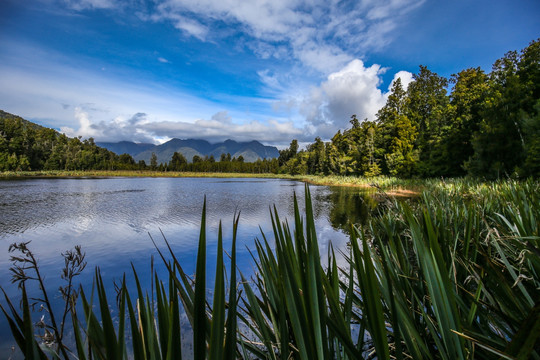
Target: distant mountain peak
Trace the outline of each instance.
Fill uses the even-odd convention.
[[[253,162],[259,159],[278,158],[279,152],[275,146],[266,146],[256,140],[245,142],[238,142],[229,138],[223,142],[212,144],[206,140],[202,139],[182,139],[174,138],[160,145],[146,144],[138,144],[128,141],[123,141],[116,143],[95,143],[117,153],[129,153],[136,161],[143,160],[148,164],[153,153],[155,153],[158,159],[158,163],[168,163],[171,159],[174,152],[182,153],[190,163],[195,155],[203,157],[206,156],[214,156],[215,160],[219,160],[221,154],[230,154],[234,157],[243,156],[245,162]]]

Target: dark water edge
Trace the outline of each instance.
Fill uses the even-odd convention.
[[[61,253],[79,244],[87,254],[88,267],[78,279],[89,294],[95,266],[100,268],[109,294],[114,295],[114,282],[121,280],[123,273],[127,274],[128,283],[132,281],[131,264],[136,268],[143,284],[150,289],[151,263],[165,279],[166,272],[150,239],[150,235],[163,247],[162,232],[171,244],[175,253],[188,273],[194,272],[203,198],[207,200],[208,261],[208,273],[212,275],[215,264],[217,230],[221,219],[225,236],[224,249],[230,249],[233,214],[240,212],[238,263],[240,269],[246,276],[253,272],[253,260],[250,254],[254,238],[262,236],[259,227],[271,239],[270,208],[275,205],[282,219],[292,219],[294,193],[303,209],[304,184],[296,181],[275,179],[149,178],[111,178],[107,179],[28,179],[0,181],[0,270],[2,274],[0,284],[16,304],[20,299],[16,287],[10,283],[8,245],[14,242],[31,241],[30,247],[37,257],[50,294],[58,295],[56,291],[63,283],[59,276],[63,263]],[[355,188],[316,186],[311,185],[311,191],[321,252],[323,259],[331,242],[336,250],[346,248],[350,223],[363,223],[376,208],[377,202],[362,189]],[[9,354],[14,343],[4,317],[0,316],[0,353]],[[55,305],[60,306],[60,297],[55,296]],[[212,287],[213,280],[208,278],[208,288]]]

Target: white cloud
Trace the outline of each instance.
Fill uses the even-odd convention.
[[[158,61],[162,63],[170,63],[170,61],[162,57],[158,57]]]
[[[355,59],[342,69],[329,75],[328,79],[312,90],[310,95],[300,104],[300,111],[306,118],[312,129],[317,131],[316,135],[329,139],[337,130],[349,127],[349,119],[354,113],[361,121],[365,118],[373,120],[376,113],[385,103],[385,96],[379,88],[384,70],[377,64],[366,68],[361,60]]]
[[[388,88],[388,90],[390,90],[394,83],[399,77],[400,79],[404,90],[407,90],[408,86],[413,80],[413,74],[409,72],[405,71],[399,71],[399,72],[395,74],[393,79],[391,83]]]
[[[169,14],[168,19],[173,22],[175,28],[184,32],[202,41],[206,40],[209,30],[207,27],[196,20],[179,14]],[[156,19],[155,15],[153,19]]]
[[[212,142],[223,141],[227,139],[234,139],[238,141],[249,141],[256,139],[265,143],[274,144],[281,144],[291,139],[302,135],[302,130],[295,127],[292,121],[282,122],[274,120],[269,120],[266,124],[259,121],[253,121],[242,124],[233,123],[231,119],[224,111],[215,115],[209,120],[202,119],[198,120],[193,123],[165,121],[145,124],[143,128],[148,131],[158,136],[162,136],[182,138],[194,138],[205,139]],[[221,120],[224,115],[226,120]]]
[[[235,123],[227,111],[221,111],[211,116],[210,120],[200,119],[193,122],[179,121],[149,121],[147,114],[137,113],[129,118],[119,116],[109,121],[91,122],[89,112],[81,107],[77,107],[74,112],[79,124],[79,128],[62,127],[61,131],[72,137],[79,136],[85,138],[94,137],[97,141],[108,142],[114,142],[122,140],[131,140],[137,142],[155,142],[155,139],[168,140],[172,138],[189,139],[187,138],[204,139],[214,143],[230,139],[241,141],[250,141],[255,139],[268,144],[286,144],[290,139],[300,137],[303,133],[302,129],[296,128],[292,121],[279,121],[271,119],[266,123],[258,121],[252,121],[241,124]]]
[[[178,28],[202,40],[218,39],[223,36],[229,36],[231,32],[221,32],[223,23],[254,38],[258,44],[248,43],[248,47],[257,55],[264,59],[273,55],[271,48],[275,47],[277,53],[283,54],[283,45],[288,46],[294,57],[306,66],[326,74],[336,71],[355,58],[363,55],[366,51],[383,47],[391,41],[390,34],[406,13],[423,3],[425,0],[336,1],[314,0],[253,0],[249,1],[229,0],[157,0],[157,11],[146,17],[156,21],[170,21]]]
[[[72,9],[78,11],[90,9],[111,9],[116,8],[120,5],[117,0],[64,0],[67,6]]]
[[[151,143],[155,143],[156,139],[153,134],[145,130],[144,127],[148,122],[146,113],[137,113],[130,117],[118,116],[109,121],[102,120],[98,122],[94,123],[90,120],[90,111],[80,106],[75,108],[75,117],[79,123],[79,127],[76,129],[68,127],[61,127],[60,131],[71,137],[81,136],[85,138],[93,137],[96,141],[107,142],[115,142],[123,140],[128,140],[136,142]]]
[[[83,111],[81,107],[77,106],[74,110],[75,114],[75,117],[78,121],[80,125],[77,135],[81,135],[86,138],[93,137],[97,135],[98,133],[91,123],[89,119],[88,111]],[[68,127],[61,127],[61,131],[66,133],[69,136],[74,136],[75,131]]]

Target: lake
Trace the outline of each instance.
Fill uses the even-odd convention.
[[[303,212],[304,183],[289,180],[269,179],[162,178],[95,178],[89,179],[44,179],[0,180],[0,285],[14,301],[19,300],[17,287],[11,283],[9,244],[30,241],[29,247],[37,258],[50,295],[60,304],[57,288],[64,284],[60,277],[63,261],[61,254],[79,244],[86,254],[87,268],[77,280],[90,289],[95,267],[99,266],[110,295],[114,296],[114,281],[120,281],[124,272],[130,275],[132,263],[142,277],[141,281],[150,288],[150,269],[152,256],[157,270],[166,274],[150,236],[164,249],[164,243],[161,233],[167,238],[180,262],[188,274],[194,273],[202,208],[205,195],[207,203],[207,247],[209,274],[214,274],[218,226],[222,220],[225,250],[229,252],[231,244],[233,214],[240,212],[237,249],[238,267],[248,277],[253,271],[253,261],[248,249],[253,249],[254,238],[261,237],[261,230],[272,240],[270,208],[275,205],[282,220],[293,219],[293,197],[296,192]],[[337,249],[346,249],[348,222],[361,223],[375,207],[375,201],[357,188],[310,186],[321,256],[325,257],[330,243]],[[7,354],[13,342],[4,316],[0,313],[0,353]],[[208,279],[208,287],[212,287],[212,279]]]

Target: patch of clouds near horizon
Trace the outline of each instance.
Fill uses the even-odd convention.
[[[163,91],[155,92],[150,83],[142,87],[108,79],[97,79],[95,75],[75,72],[65,67],[61,68],[65,77],[60,80],[56,75],[48,76],[43,73],[21,72],[14,68],[0,68],[0,76],[10,84],[10,88],[0,88],[0,96],[3,104],[12,103],[7,109],[28,118],[42,118],[43,114],[56,119],[63,131],[70,136],[94,137],[98,141],[114,141],[129,140],[140,142],[160,142],[174,137],[187,138],[197,138],[220,141],[230,138],[240,141],[257,140],[278,145],[287,145],[293,137],[303,142],[313,141],[315,135],[328,140],[338,131],[349,127],[350,116],[355,113],[360,120],[367,118],[373,120],[378,109],[386,102],[387,93],[380,90],[381,76],[385,69],[378,65],[365,66],[359,59],[352,61],[342,69],[331,74],[308,93],[303,93],[294,98],[279,99],[280,86],[273,73],[263,71],[258,74],[266,84],[278,88],[273,105],[277,108],[282,105],[290,114],[297,110],[299,114],[283,118],[261,113],[249,115],[244,120],[238,112],[223,112],[223,107],[185,94]],[[401,77],[404,87],[412,80],[412,74],[404,71],[395,74],[394,79]],[[23,99],[33,98],[33,106],[29,108]],[[204,111],[209,118],[200,118]],[[273,109],[279,113],[284,109]],[[136,117],[132,114],[145,114]]]
[[[91,137],[100,142],[116,142],[129,139],[131,141],[142,143],[156,143],[155,137],[141,128],[147,121],[147,114],[143,113],[137,113],[129,118],[118,116],[110,121],[100,121],[94,124],[90,120],[90,113],[78,105],[74,110],[74,114],[80,126],[76,129],[69,127],[61,127],[60,131],[68,136],[73,137],[80,136],[84,138],[89,138]]]
[[[204,139],[211,142],[217,142],[232,139],[239,141],[250,141],[255,139],[262,142],[272,144],[282,144],[284,140],[302,136],[302,130],[295,127],[293,121],[285,121],[269,120],[267,124],[257,121],[240,124],[234,123],[227,111],[221,111],[213,115],[210,120],[200,119],[193,122],[177,121],[149,121],[146,113],[137,113],[129,118],[118,116],[110,121],[100,121],[96,123],[91,123],[89,112],[77,106],[73,112],[79,123],[79,128],[62,127],[61,131],[71,137],[81,136],[85,138],[93,137],[100,142],[116,142],[122,140],[151,143],[162,142],[174,138],[186,139],[190,138],[199,139]]]

